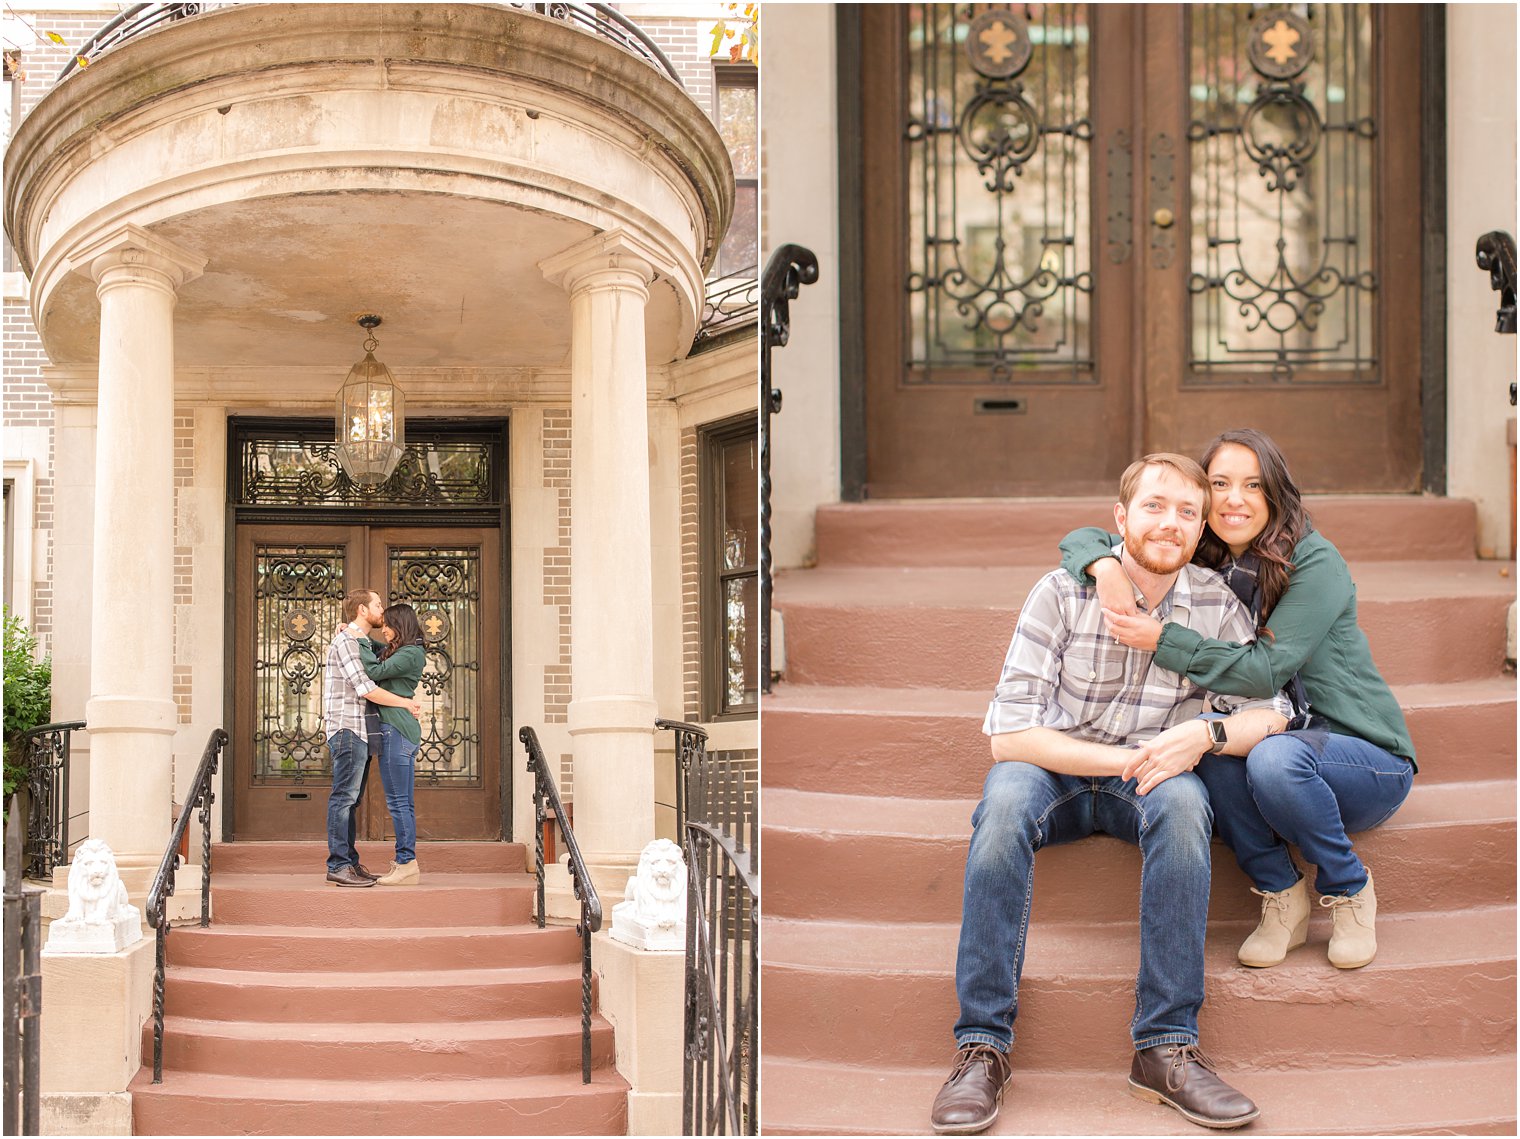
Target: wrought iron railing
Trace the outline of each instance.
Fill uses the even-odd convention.
[[[683,1135],[758,1135],[759,1105],[758,939],[760,908],[757,776],[755,766],[706,752],[707,733],[696,725],[659,719],[657,727],[675,732],[678,772],[678,814],[688,872],[688,887],[683,1084]]]
[[[174,893],[181,846],[186,837],[192,811],[199,807],[202,836],[201,913],[199,925],[203,928],[210,926],[210,893],[212,866],[211,843],[211,810],[214,799],[212,780],[217,771],[221,754],[229,738],[225,730],[216,728],[209,738],[149,892],[146,905],[147,921],[156,930],[156,950],[153,999],[154,1069],[153,1084],[162,1083],[162,1042],[164,1027],[164,997],[166,958],[166,943],[170,928],[166,902]]]
[[[12,796],[4,837],[4,1099],[3,1118],[5,1135],[38,1135],[40,1114],[41,900],[44,890],[24,884],[22,872],[23,822],[17,797]]]
[[[707,281],[704,303],[698,328],[693,341],[693,353],[698,352],[724,333],[747,325],[755,319],[759,306],[760,283],[754,266],[749,266],[733,273]]]
[[[655,41],[624,15],[605,4],[515,2],[503,5],[528,10],[565,22],[609,41],[660,70],[679,86],[684,86],[674,66]],[[128,6],[106,23],[77,50],[60,72],[54,83],[62,82],[80,68],[82,58],[86,66],[107,49],[156,27],[207,11],[233,5],[223,3],[142,3]]]
[[[760,456],[760,584],[761,684],[763,692],[770,692],[772,678],[770,629],[772,600],[771,531],[770,419],[782,409],[782,394],[771,382],[771,352],[773,347],[785,347],[790,335],[789,301],[798,297],[801,286],[818,281],[819,269],[816,256],[807,248],[793,244],[784,244],[775,250],[765,268],[761,281]]]
[[[24,871],[27,877],[48,879],[55,867],[68,862],[71,839],[69,828],[71,748],[73,732],[86,729],[86,721],[71,721],[46,724],[30,730],[23,735],[20,745],[27,772],[28,799],[25,819]]]
[[[536,864],[536,899],[535,918],[539,928],[544,928],[546,920],[544,842],[544,824],[552,813],[564,842],[574,894],[580,903],[580,916],[576,929],[582,940],[582,1069],[583,1083],[591,1083],[591,1018],[592,996],[591,935],[602,927],[601,904],[580,851],[535,731],[525,725],[517,733],[527,752],[527,767],[534,777]]]

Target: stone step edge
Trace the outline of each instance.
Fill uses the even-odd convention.
[[[538,1016],[470,1021],[325,1021],[318,1023],[295,1021],[220,1020],[176,1014],[165,1015],[165,1036],[172,1030],[191,1034],[249,1038],[262,1041],[274,1038],[300,1037],[303,1043],[348,1043],[361,1034],[367,1043],[398,1042],[421,1035],[433,1034],[454,1039],[482,1040],[530,1037],[537,1035],[581,1035],[581,1016],[578,1011],[557,1016]],[[612,1024],[595,1010],[590,1020],[593,1034],[612,1032]]]
[[[625,1094],[629,1086],[613,1066],[593,1066],[591,1084],[583,1084],[579,1070],[508,1077],[462,1078],[409,1081],[322,1079],[287,1077],[238,1076],[165,1069],[163,1084],[151,1084],[151,1065],[142,1069],[127,1090],[134,1095],[149,1094],[171,1096],[188,1095],[210,1099],[276,1101],[285,1104],[304,1101],[362,1100],[373,1104],[405,1099],[415,1102],[438,1101],[441,1106],[461,1100],[509,1100],[537,1095],[568,1095]]]
[[[582,971],[577,961],[560,964],[541,964],[529,966],[474,967],[431,973],[409,970],[396,970],[356,973],[328,970],[272,971],[226,968],[210,966],[170,965],[167,980],[291,988],[357,988],[361,989],[451,987],[469,984],[524,984],[579,979]],[[354,977],[353,985],[333,985],[333,976]]]

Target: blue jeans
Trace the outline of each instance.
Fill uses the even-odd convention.
[[[1197,1018],[1204,996],[1204,943],[1210,884],[1211,813],[1206,789],[1192,772],[1169,778],[1141,799],[1132,780],[1058,775],[1022,761],[994,764],[972,821],[974,829],[967,860],[956,980],[961,1015],[954,1029],[957,1046],[985,1042],[1005,1052],[1011,1047],[1032,895],[1035,851],[1102,832],[1139,846],[1143,858],[1140,888],[1141,949],[1132,1037],[1136,1048],[1197,1042]],[[1112,888],[1110,883],[1092,882],[1093,892]]]
[[[1206,754],[1195,770],[1209,790],[1220,838],[1235,852],[1237,861],[1259,890],[1273,892],[1288,889],[1301,877],[1286,844],[1295,844],[1318,869],[1314,888],[1322,895],[1355,895],[1367,884],[1367,871],[1353,850],[1348,834],[1370,829],[1387,820],[1402,804],[1412,786],[1413,770],[1409,762],[1359,738],[1312,729],[1268,736],[1244,758]]]
[[[332,790],[329,798],[327,822],[329,853],[327,863],[329,872],[335,872],[347,865],[358,865],[358,857],[355,846],[356,832],[356,807],[362,796],[367,782],[369,754],[366,744],[353,732],[343,728],[328,738],[328,745],[332,763]]]
[[[414,802],[414,757],[419,745],[410,741],[397,729],[389,724],[381,724],[381,749],[379,767],[387,805],[394,824],[397,865],[403,865],[415,861],[416,828]]]

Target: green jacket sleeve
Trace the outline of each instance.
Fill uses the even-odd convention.
[[[384,662],[377,659],[377,642],[367,638],[358,638],[358,644],[362,662],[369,677],[377,682],[381,682],[402,677],[417,680],[425,666],[425,654],[420,646],[408,646],[399,650]]]
[[[1287,587],[1270,617],[1266,631],[1254,642],[1245,645],[1204,638],[1187,627],[1168,622],[1163,628],[1156,654],[1157,664],[1185,674],[1210,692],[1265,698],[1280,690],[1324,642],[1334,622],[1350,602],[1355,590],[1347,566],[1333,546],[1322,540],[1307,540],[1294,550],[1294,567]]]
[[[1112,555],[1114,545],[1121,540],[1119,536],[1109,534],[1101,527],[1083,527],[1069,533],[1059,544],[1061,567],[1080,584],[1093,586],[1094,580],[1087,572],[1087,567],[1100,558]]]

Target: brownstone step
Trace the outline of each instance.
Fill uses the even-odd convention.
[[[581,982],[580,962],[495,969],[444,969],[419,961],[413,969],[388,972],[300,972],[177,967],[166,972],[165,1009],[175,1015],[209,1019],[274,1022],[300,1020],[369,1022],[471,1020],[545,1016],[580,1006]]]
[[[268,874],[273,873],[316,874],[319,878],[326,873],[327,848],[325,842],[283,841],[261,842],[239,841],[213,845],[213,872]],[[527,871],[526,847],[521,843],[424,841],[417,843],[415,849],[417,860],[424,873],[521,874]],[[361,841],[356,846],[360,861],[373,872],[382,873],[395,857],[394,843],[386,841]]]
[[[582,1085],[580,1073],[501,1078],[406,1081],[383,1079],[336,1080],[215,1075],[195,1072],[165,1071],[162,1085],[151,1084],[152,1070],[141,1071],[128,1090],[133,1095],[134,1133],[168,1135],[278,1134],[283,1135],[620,1135],[626,1132],[627,1083],[608,1069],[594,1070],[592,1084]]]
[[[346,888],[325,882],[325,866],[302,873],[240,874],[217,869],[213,852],[212,900],[214,921],[240,924],[359,928],[498,925],[503,926],[527,923],[531,912],[535,880],[526,874],[435,874],[425,871],[418,886]]]
[[[1049,566],[997,568],[824,568],[780,575],[777,585],[777,605],[784,617],[786,678],[789,683],[865,687],[888,682],[899,688],[989,689],[995,684],[1024,599]],[[1381,674],[1391,684],[1450,682],[1494,677],[1503,670],[1508,609],[1515,599],[1513,568],[1509,563],[1466,561],[1363,562],[1352,567],[1357,586],[1359,620]]]
[[[1261,1118],[1234,1134],[1385,1135],[1444,1133],[1514,1135],[1516,1126],[1515,1053],[1396,1065],[1331,1067],[1318,1071],[1227,1068],[1221,1073],[1256,1102]],[[954,1055],[947,1047],[942,1064],[931,1068],[863,1068],[767,1054],[761,1067],[764,1088],[762,1128],[765,1135],[842,1134],[929,1134],[929,1109]],[[1167,1107],[1143,1103],[1127,1093],[1128,1064],[1103,1074],[1032,1071],[1016,1062],[1000,1114],[989,1135],[1199,1135],[1205,1133]]]
[[[1057,544],[1070,530],[1087,525],[1114,527],[1113,498],[883,501],[820,506],[815,514],[818,564],[830,566],[1054,566],[1059,558]],[[1475,556],[1476,507],[1471,501],[1438,497],[1383,495],[1309,495],[1305,502],[1318,530],[1331,541],[1348,561],[1470,559]]]
[[[1199,1023],[1205,1053],[1228,1067],[1313,1069],[1345,1063],[1375,1065],[1515,1051],[1515,906],[1454,912],[1383,911],[1378,918],[1378,958],[1360,971],[1338,971],[1326,961],[1329,921],[1316,914],[1307,943],[1274,969],[1255,970],[1239,965],[1234,953],[1255,922],[1212,923],[1206,947],[1206,997]],[[863,1066],[934,1066],[954,1050],[956,923],[808,922],[767,919],[764,931],[766,974],[763,1036],[767,1053]],[[1016,1053],[1020,1066],[1051,1071],[1121,1068],[1128,1063],[1140,944],[1138,925],[1035,922],[1029,933],[1016,1029]],[[1134,906],[1139,891],[1123,891]]]
[[[550,925],[541,931],[532,925],[401,928],[285,927],[274,925],[235,925],[222,920],[205,929],[195,926],[174,927],[166,944],[169,965],[292,972],[332,967],[339,962],[344,971],[362,973],[404,970],[424,963],[433,968],[481,968],[554,964],[579,961],[581,940],[572,927]]]
[[[820,791],[877,788],[903,798],[977,797],[991,761],[988,740],[979,730],[993,689],[991,680],[985,688],[971,691],[780,684],[765,698],[765,787]],[[1420,783],[1511,778],[1515,771],[1516,682],[1511,675],[1453,683],[1396,686],[1394,693],[1405,713],[1418,754]]]
[[[578,1011],[573,1015],[496,1020],[379,1022],[370,1020],[235,1021],[166,1015],[164,1034],[164,1066],[175,1071],[289,1079],[402,1080],[493,1079],[528,1075],[579,1072],[582,1053],[582,1025]],[[598,1014],[592,1018],[592,1061],[596,1068],[612,1064],[613,1039],[611,1026]],[[150,1057],[153,1045],[151,1020],[144,1027],[144,1057]]]
[[[853,795],[830,795],[766,788],[763,845],[767,884],[767,914],[778,917],[877,920],[908,914],[915,921],[958,921],[974,800],[913,800]],[[1515,797],[1513,780],[1423,784],[1418,779],[1406,802],[1386,824],[1355,837],[1357,852],[1375,869],[1380,899],[1391,910],[1439,910],[1453,905],[1453,889],[1467,906],[1507,905],[1515,902]],[[1049,920],[1134,921],[1140,865],[1138,848],[1102,835],[1040,851],[1036,861],[1035,915]],[[1260,911],[1231,852],[1214,842],[1211,916],[1217,920],[1248,919]],[[1095,889],[1096,883],[1123,883],[1123,889]]]

